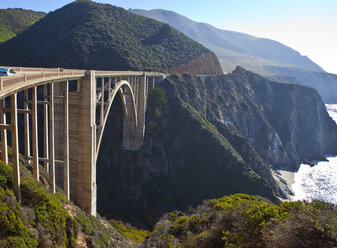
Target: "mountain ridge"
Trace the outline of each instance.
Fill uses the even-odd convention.
[[[44,12],[39,12],[30,10],[26,10],[18,8],[0,9],[0,43],[4,42],[14,37],[19,33],[25,30],[46,15]]]
[[[199,74],[221,74],[222,72],[216,56],[209,50],[168,25],[148,18],[138,16],[118,7],[87,1],[76,1],[48,14],[40,21],[12,39],[0,45],[0,63],[10,65],[40,67],[61,67],[68,68],[110,70],[134,70],[174,72],[185,72]],[[194,65],[179,71],[179,66],[194,60]],[[205,65],[200,57],[203,53],[208,55],[209,68]]]
[[[288,46],[274,40],[265,38],[260,38],[240,32],[219,29],[209,24],[201,22],[195,22],[188,18],[174,12],[161,9],[155,9],[147,11],[136,9],[131,9],[130,12],[156,19],[169,24],[186,34],[195,40],[207,46],[213,46],[227,49],[236,52],[250,55],[259,56],[265,59],[271,59],[282,63],[316,71],[324,72],[324,70],[305,56],[303,56],[298,52]],[[279,56],[281,53],[283,57]]]
[[[307,57],[302,55],[293,49],[276,41],[264,38],[259,38],[246,34],[233,31],[222,30],[214,27],[209,24],[195,22],[188,18],[174,12],[160,9],[150,10],[134,10],[130,9],[131,12],[151,18],[160,20],[171,25],[208,48],[216,54],[224,71],[229,72],[233,71],[237,65],[261,75],[269,79],[287,83],[296,83],[309,86],[315,88],[321,95],[325,103],[337,103],[337,78],[330,76],[320,67]]]

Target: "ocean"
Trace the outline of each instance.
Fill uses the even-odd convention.
[[[328,161],[322,161],[318,162],[316,166],[311,167],[305,164],[300,165],[299,170],[295,173],[294,178],[294,184],[291,186],[294,193],[293,200],[320,200],[337,204],[337,157],[327,155],[326,157]],[[326,107],[330,116],[334,119],[337,126],[337,104],[327,104]]]

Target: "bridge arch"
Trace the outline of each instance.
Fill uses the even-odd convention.
[[[98,100],[100,100],[100,104],[104,104],[103,111],[99,114],[103,114],[102,123],[99,124],[98,129],[97,135],[96,156],[96,162],[97,159],[105,127],[106,126],[111,107],[114,102],[116,95],[119,94],[121,98],[122,102],[123,110],[124,114],[123,127],[123,147],[130,150],[137,150],[137,132],[138,124],[136,102],[135,95],[129,81],[122,80],[114,84],[115,88],[110,91],[112,92],[108,92],[108,97],[106,103],[104,98],[104,94],[99,94]],[[104,78],[102,78],[103,84],[104,82]]]

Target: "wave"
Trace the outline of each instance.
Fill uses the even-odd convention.
[[[334,120],[336,123],[337,125],[337,104],[326,104],[326,108],[329,114]]]
[[[294,175],[294,183],[291,187],[294,193],[293,200],[320,200],[337,204],[337,157],[327,156],[328,161],[324,161],[318,162],[316,166],[311,167],[310,165],[305,164],[301,164],[299,169]],[[337,104],[327,104],[326,107],[329,114],[335,121],[337,125]]]

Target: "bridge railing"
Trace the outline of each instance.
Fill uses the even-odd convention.
[[[7,88],[11,87],[15,88],[14,85],[27,84],[32,83],[44,81],[55,80],[73,76],[83,77],[85,73],[85,70],[72,69],[54,68],[43,68],[21,67],[11,67],[17,74],[15,75],[0,77],[0,91]],[[96,77],[115,76],[117,75],[122,76],[139,76],[145,73],[140,71],[95,71]],[[149,76],[162,76],[164,79],[166,75],[164,73],[152,72],[145,72]],[[3,67],[8,67],[7,65]]]
[[[8,87],[13,86],[17,84],[20,84],[35,80],[41,79],[46,80],[61,78],[68,76],[80,76],[80,77],[84,76],[85,72],[85,70],[77,70],[57,68],[38,68],[16,67],[11,67],[13,70],[17,72],[17,75],[15,75],[0,77],[0,90],[2,90]]]

